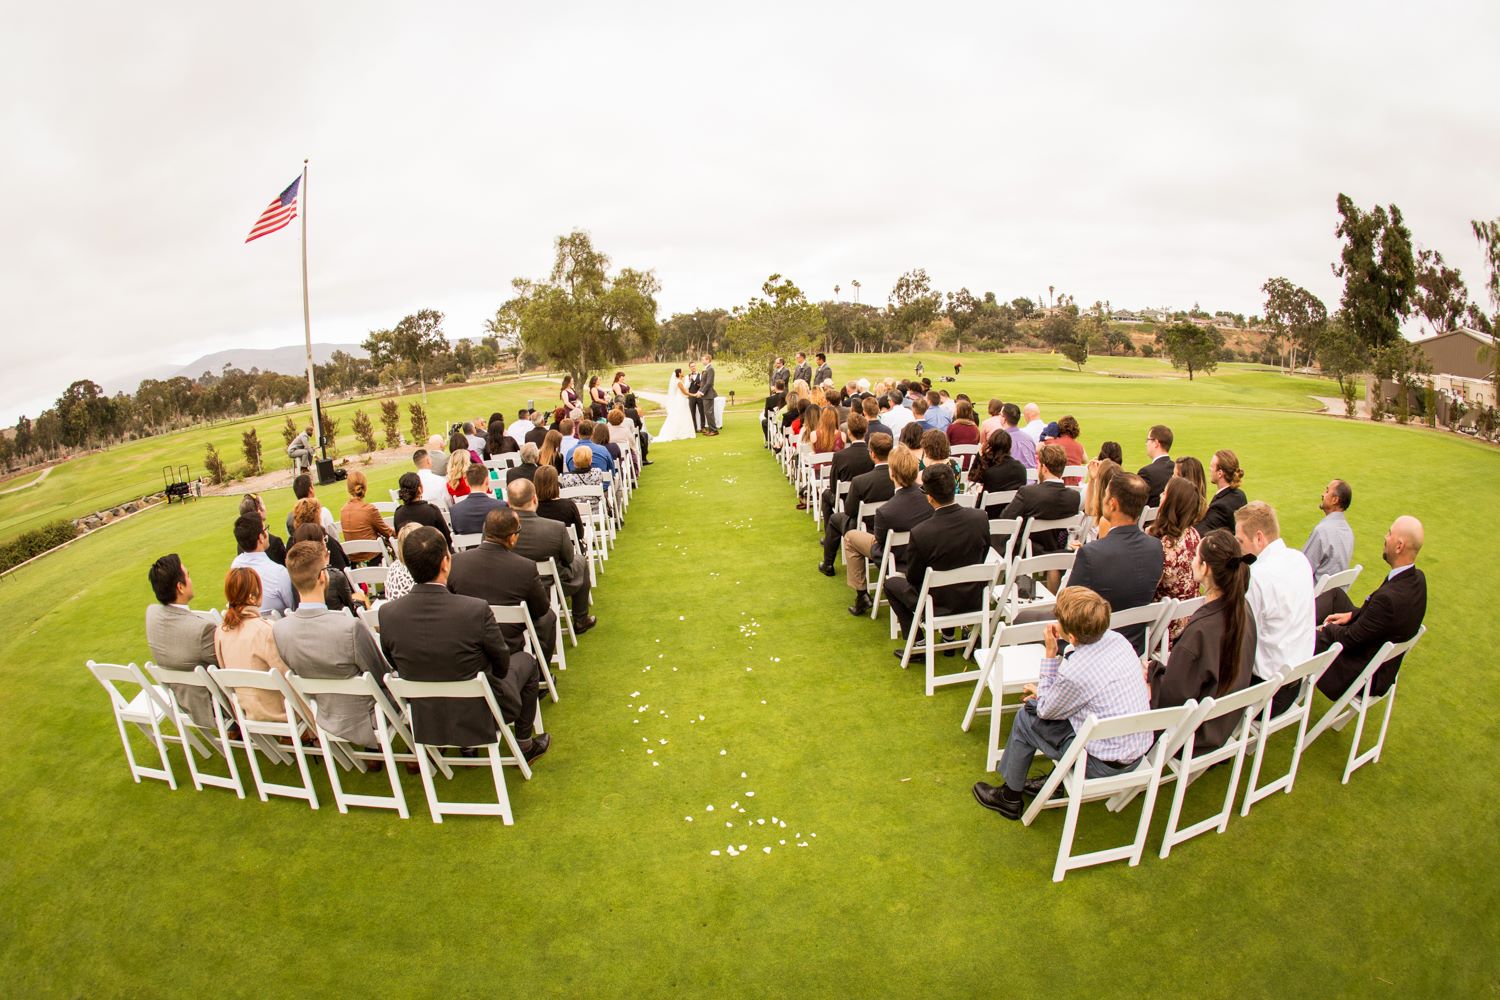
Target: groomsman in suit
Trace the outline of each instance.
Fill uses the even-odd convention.
[[[842,449],[836,452],[830,464],[829,488],[824,491],[820,499],[825,530],[824,548],[825,558],[818,568],[824,575],[832,577],[835,573],[832,563],[833,548],[829,537],[834,510],[838,483],[852,482],[856,477],[871,472],[875,465],[869,448],[865,441],[867,423],[862,412],[850,412],[847,428],[851,442]]]
[[[693,419],[695,433],[700,432],[704,429],[703,407],[700,392],[700,377],[697,370],[696,362],[689,362],[689,374],[687,383],[689,408]]]
[[[446,542],[434,528],[416,527],[403,546],[404,562],[416,585],[405,596],[382,607],[380,641],[387,660],[402,678],[417,681],[449,681],[485,677],[493,690],[505,721],[512,725],[524,757],[532,762],[550,747],[550,735],[533,733],[539,673],[536,661],[526,653],[512,653],[485,600],[451,593],[446,589],[451,560]],[[487,705],[474,699],[417,699],[412,706],[414,737],[432,745],[471,747],[496,743],[499,729]]]
[[[911,539],[906,551],[905,576],[889,580],[885,588],[904,635],[911,635],[920,590],[928,569],[937,570],[955,569],[983,563],[990,548],[988,517],[981,511],[955,504],[956,478],[951,464],[944,463],[926,468],[922,476],[922,490],[933,512],[929,518],[911,529]],[[983,599],[983,582],[938,588],[930,592],[936,615],[954,614],[979,609]],[[944,656],[954,655],[954,650],[944,650]],[[895,650],[898,658],[905,654],[903,650]]]
[[[149,581],[158,603],[148,606],[145,613],[146,638],[152,662],[166,669],[190,671],[200,665],[217,665],[215,646],[215,624],[209,618],[195,614],[188,607],[195,594],[190,576],[176,552],[157,559],[148,572]],[[214,725],[211,697],[206,689],[187,685],[170,685],[181,707],[196,724],[207,726]]]
[[[843,512],[834,513],[826,520],[823,544],[823,559],[819,569],[831,576],[833,559],[845,533],[854,530],[869,531],[873,524],[873,517],[867,518],[865,523],[855,524],[861,502],[877,503],[889,500],[895,491],[887,463],[893,446],[893,438],[887,434],[867,434],[869,453],[873,464],[871,469],[853,478],[846,498]]]
[[[776,357],[769,384],[773,394],[777,392],[779,387],[783,393],[793,380],[791,371],[786,366],[784,358]]]
[[[1000,515],[1003,519],[1022,518],[1020,530],[1024,531],[1028,520],[1053,520],[1075,516],[1080,509],[1080,493],[1064,485],[1062,475],[1066,468],[1066,453],[1060,445],[1048,444],[1042,446],[1038,453],[1039,482],[1022,487]],[[1041,554],[1062,551],[1067,542],[1067,532],[1059,530],[1038,533],[1031,536],[1033,554]]]
[[[894,487],[891,498],[876,512],[873,532],[851,529],[844,534],[844,557],[846,565],[846,580],[856,595],[855,605],[848,610],[857,617],[870,613],[871,603],[867,590],[867,561],[879,564],[883,558],[883,546],[886,535],[890,531],[907,532],[932,516],[932,508],[917,485],[918,459],[915,452],[902,448],[892,450],[888,462],[889,475]],[[893,554],[896,572],[903,571],[906,563],[905,548]]]
[[[799,380],[806,382],[810,388],[813,384],[813,369],[807,362],[805,352],[799,351],[795,354],[796,364],[789,386]]]
[[[1150,429],[1146,443],[1146,452],[1151,461],[1136,473],[1147,482],[1148,490],[1146,506],[1159,506],[1161,494],[1174,473],[1174,464],[1169,453],[1174,439],[1171,429],[1163,425],[1155,425]]]
[[[1346,692],[1384,642],[1404,642],[1415,636],[1425,616],[1427,591],[1424,574],[1415,564],[1424,540],[1424,528],[1416,517],[1402,516],[1393,523],[1384,540],[1383,558],[1392,568],[1380,586],[1356,610],[1343,590],[1335,588],[1319,598],[1319,616],[1322,622],[1316,633],[1316,649],[1321,652],[1336,642],[1343,643],[1343,650],[1318,681],[1317,686],[1328,699],[1336,699]],[[1377,669],[1371,684],[1371,695],[1378,696],[1387,692],[1396,679],[1402,657],[1398,657]]]
[[[545,653],[549,661],[555,649],[557,614],[551,607],[547,589],[538,573],[535,562],[513,551],[520,532],[520,520],[514,511],[498,506],[487,515],[483,525],[483,539],[478,547],[456,554],[448,580],[448,589],[455,593],[482,599],[489,605],[526,605]],[[513,654],[526,651],[525,631],[522,625],[503,624],[501,628]]]
[[[1104,503],[1104,515],[1108,528],[1107,535],[1079,549],[1068,583],[1070,587],[1086,587],[1105,599],[1113,612],[1140,607],[1151,603],[1162,574],[1164,555],[1160,540],[1140,530],[1137,522],[1146,500],[1148,487],[1142,477],[1122,472],[1111,479]],[[1144,651],[1145,625],[1120,630],[1139,654]]]
[[[814,373],[814,385],[822,385],[826,382],[832,383],[832,372],[831,367],[827,364],[826,355],[820,351],[815,356],[818,363],[818,367]]]
[[[715,389],[715,371],[713,367],[713,358],[711,354],[705,353],[702,357],[703,369],[699,377],[698,390],[700,397],[699,403],[702,414],[702,431],[705,436],[718,436],[716,399],[718,395]]]
[[[769,431],[770,423],[776,415],[786,404],[787,397],[786,382],[773,382],[771,393],[764,400],[761,422],[765,439],[769,442]]]

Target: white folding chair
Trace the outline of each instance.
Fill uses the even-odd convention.
[[[126,665],[98,663],[91,659],[85,665],[108,694],[129,769],[136,784],[144,777],[165,781],[172,790],[178,788],[167,750],[167,742],[173,742],[192,747],[207,757],[208,751],[189,732],[180,730],[171,735],[164,731],[162,724],[173,719],[169,701],[170,694],[154,685],[133,662]],[[159,754],[161,768],[147,767],[137,762],[126,727],[127,723],[136,726]],[[120,688],[122,684],[133,685],[139,690],[128,699]]]
[[[1068,550],[1013,560],[1005,574],[1005,580],[996,598],[994,613],[1001,621],[1012,622],[1022,610],[1034,607],[1050,607],[1057,598],[1039,581],[1034,582],[1033,597],[1027,599],[1020,596],[1020,580],[1055,571],[1063,573],[1057,589],[1066,588],[1076,557],[1076,551]]]
[[[1008,491],[988,491],[983,493],[979,505],[987,510],[998,508],[1002,511],[1016,496],[1019,490],[1010,490]]]
[[[456,552],[461,552],[469,549],[476,548],[480,545],[483,539],[482,532],[474,533],[456,534],[452,536],[453,546]]]
[[[399,506],[399,504],[394,497],[392,502],[373,502],[372,506],[384,516],[386,520],[390,520],[390,515],[394,515]]]
[[[1371,688],[1378,667],[1395,658],[1409,653],[1426,632],[1424,624],[1411,639],[1401,643],[1387,642],[1382,645],[1350,687],[1339,697],[1307,735],[1308,746],[1329,729],[1340,731],[1350,720],[1357,720],[1348,758],[1341,781],[1346,785],[1353,771],[1367,763],[1379,761],[1393,710],[1398,678],[1393,678],[1390,687],[1381,695],[1372,695]],[[1362,754],[1359,749],[1367,716],[1371,708],[1381,700],[1385,700],[1385,710],[1377,739],[1373,746]]]
[[[1087,474],[1087,465],[1067,465],[1062,475],[1064,480],[1073,479],[1083,480]]]
[[[925,694],[931,697],[937,687],[970,681],[979,676],[978,667],[937,676],[936,671],[936,654],[939,650],[962,649],[965,659],[969,659],[977,641],[982,649],[989,647],[993,591],[1001,567],[995,563],[981,563],[947,570],[928,569],[919,591],[913,621],[901,659],[902,668],[907,669],[919,631],[924,636]],[[936,612],[936,590],[965,584],[982,584],[980,607],[941,615]],[[960,630],[967,627],[972,631],[966,639],[960,634],[950,640],[941,640],[941,631]]]
[[[990,719],[985,768],[992,771],[997,768],[1003,752],[1001,729],[1006,695],[1022,693],[1027,686],[1038,683],[1040,664],[1045,655],[1044,638],[1046,628],[1052,621],[1040,621],[1016,625],[999,625],[991,644],[976,655],[979,672],[961,727],[967,733],[977,715],[988,714]],[[990,695],[990,707],[982,707],[983,697],[987,690]],[[1011,709],[1019,708],[1019,701]]]
[[[834,488],[834,498],[833,511],[843,514],[846,500],[852,486],[852,482],[848,480],[844,480],[837,483]]]
[[[1055,519],[1028,519],[1017,550],[1029,559],[1036,554],[1033,550],[1032,539],[1039,532],[1059,530],[1073,533],[1082,522],[1085,515],[1081,514]]]
[[[192,753],[185,754],[194,789],[201,791],[205,785],[233,790],[240,799],[246,798],[244,788],[234,754],[234,749],[251,752],[244,737],[232,739],[229,733],[229,721],[232,717],[232,710],[226,697],[210,677],[205,667],[201,665],[190,671],[164,668],[148,661],[144,669],[155,681],[167,697],[175,726],[179,732],[195,731],[210,747],[225,758],[228,776],[206,773],[200,769]],[[214,716],[213,729],[198,725],[181,706],[173,685],[195,688],[205,691]]]
[[[955,493],[954,502],[957,506],[964,508],[975,509],[978,507],[978,502],[981,496],[981,492],[976,490],[972,490],[965,492]]]
[[[509,764],[517,767],[525,779],[531,778],[531,771],[510,727],[505,723],[487,678],[477,676],[464,681],[422,682],[405,680],[394,675],[387,675],[386,687],[401,706],[405,720],[413,719],[411,702],[415,699],[448,698],[485,700],[497,725],[497,741],[484,746],[486,757],[449,756],[441,753],[441,746],[424,743],[414,724],[410,729],[425,793],[434,823],[441,823],[443,815],[499,815],[506,826],[513,824],[514,820],[502,766]],[[440,761],[451,767],[488,765],[491,769],[496,792],[496,803],[442,800],[438,797],[433,778],[434,761]],[[502,739],[510,753],[502,756],[499,745]]]
[[[562,641],[565,632],[572,646],[576,647],[578,643],[570,603],[561,579],[555,557],[536,563],[539,576],[543,579],[544,586],[549,588],[550,602],[557,619],[557,631],[554,656],[560,670],[565,670],[567,665]]]
[[[612,522],[606,511],[606,500],[603,487],[596,485],[564,487],[559,491],[560,499],[575,501],[584,520],[592,529],[599,554],[601,572],[609,557],[610,549],[614,543]]]
[[[518,452],[507,452],[492,457],[482,463],[493,472],[501,472],[520,465],[520,456]]]
[[[547,658],[528,609],[524,604],[513,605],[490,605],[491,612],[498,625],[522,625],[525,635],[525,647],[537,661],[541,677],[540,686],[555,704],[559,699]],[[544,732],[539,701],[537,707],[534,724],[537,732]]]
[[[1066,813],[1052,879],[1060,883],[1069,870],[1126,859],[1132,867],[1140,864],[1167,754],[1182,727],[1190,722],[1197,710],[1197,702],[1191,699],[1185,705],[1108,718],[1101,721],[1091,713],[1035,798],[1023,814],[1022,822],[1030,826],[1043,808],[1065,806]],[[1081,805],[1088,800],[1111,799],[1139,788],[1145,792],[1134,840],[1126,845],[1073,856],[1072,849]],[[1154,747],[1131,769],[1108,777],[1087,778],[1088,742],[1142,733],[1159,734]],[[1060,786],[1065,793],[1061,799],[1052,796]]]
[[[989,523],[989,535],[991,539],[991,551],[986,560],[999,563],[1003,567],[1002,575],[1008,574],[1021,533],[1022,518],[990,518]],[[1003,538],[1002,548],[997,551],[994,547],[995,538]]]
[[[1314,599],[1330,590],[1336,588],[1347,590],[1357,579],[1362,571],[1362,564],[1358,564],[1348,569],[1334,574],[1325,574],[1316,581],[1314,592]]]
[[[951,445],[950,450],[951,457],[959,461],[961,470],[966,473],[978,457],[980,450],[980,445]]]
[[[1265,708],[1260,719],[1251,723],[1251,738],[1255,744],[1255,753],[1241,809],[1241,815],[1246,816],[1255,803],[1278,791],[1291,793],[1303,751],[1308,744],[1307,733],[1316,682],[1341,651],[1341,644],[1336,643],[1330,648],[1302,663],[1280,672],[1281,686],[1298,684],[1296,699],[1279,715],[1273,716],[1271,706]],[[1271,736],[1292,726],[1297,726],[1289,768],[1284,774],[1261,785],[1260,779],[1266,748]]]
[[[372,601],[369,608],[355,607],[356,615],[378,638],[379,630],[379,613],[384,601]]]
[[[379,587],[383,594],[387,580],[389,569],[388,565],[379,565],[363,567],[346,567],[343,572],[352,589],[357,592],[363,587],[367,587],[371,600],[375,599],[375,588]]]
[[[888,501],[868,501],[862,500],[854,518],[850,525],[848,530],[872,531],[875,513]],[[835,552],[835,564],[842,558],[843,545],[837,545]]]
[[[1175,602],[1169,599],[1148,605],[1112,612],[1110,618],[1110,630],[1119,631],[1136,626],[1145,626],[1145,631],[1143,660],[1150,655],[1153,648],[1153,641],[1161,632]]]
[[[389,557],[386,547],[382,541],[378,539],[373,540],[349,540],[342,543],[345,554],[353,562],[362,562],[377,556],[384,558]]]
[[[1153,639],[1149,640],[1148,650],[1154,650],[1158,658],[1165,662],[1170,653],[1170,628],[1172,624],[1189,618],[1204,606],[1207,600],[1206,595],[1189,599],[1172,601],[1172,606],[1160,623]]]
[[[1149,507],[1144,507],[1138,518],[1138,526],[1143,529],[1154,521],[1158,515],[1159,507]]]
[[[1181,730],[1185,734],[1181,753],[1167,756],[1167,777],[1177,782],[1160,851],[1160,858],[1167,858],[1173,846],[1213,829],[1222,834],[1229,822],[1255,719],[1264,713],[1281,684],[1281,674],[1220,698],[1207,698],[1199,705],[1196,717]],[[1233,761],[1222,806],[1218,812],[1195,823],[1178,829],[1188,785],[1211,767],[1229,760]],[[1221,747],[1199,753],[1195,751],[1196,733],[1205,723],[1236,714],[1240,717],[1230,736]]]
[[[1026,468],[1026,479],[1028,485],[1036,483],[1039,481],[1039,476],[1037,468]]]
[[[357,794],[345,791],[332,753],[324,753],[326,768],[338,812],[347,814],[350,806],[392,809],[403,819],[409,818],[409,811],[396,766],[397,762],[414,762],[418,753],[406,725],[370,673],[364,672],[353,678],[309,678],[292,674],[286,678],[293,689],[311,705],[319,739],[324,747],[339,745],[358,771],[367,771],[366,761],[381,761],[391,789],[391,795]],[[321,722],[319,696],[349,696],[369,698],[372,704],[376,750],[370,751],[354,745],[325,729]],[[448,778],[452,775],[446,764],[435,757],[433,762]],[[392,737],[399,737],[409,751],[398,753]]]
[[[320,807],[306,757],[315,752],[335,753],[347,764],[347,757],[335,747],[315,748],[304,745],[303,738],[317,733],[310,709],[292,689],[279,670],[266,671],[209,667],[209,674],[228,698],[241,733],[255,749],[262,749],[263,742],[253,737],[267,737],[274,741],[285,740],[287,745],[277,747],[283,755],[288,751],[295,760],[301,779],[300,786],[268,781],[262,772],[257,753],[247,751],[247,758],[259,798],[263,803],[272,795],[305,800],[314,811]],[[286,716],[284,721],[250,720],[241,703],[239,690],[246,688],[273,693],[281,698]]]
[[[888,528],[882,551],[882,557],[878,566],[870,614],[872,620],[878,620],[878,614],[883,602],[883,590],[885,582],[889,576],[903,576],[901,572],[895,569],[894,553],[896,549],[909,544],[911,532],[900,532]],[[896,638],[896,623],[893,615],[891,621],[891,639]]]

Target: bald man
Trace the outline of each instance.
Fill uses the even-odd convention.
[[[1033,442],[1039,444],[1046,425],[1042,420],[1039,406],[1035,403],[1027,403],[1022,410],[1023,423],[1021,430],[1032,438]]]
[[[1415,636],[1425,616],[1427,597],[1425,576],[1415,564],[1424,540],[1423,525],[1414,516],[1398,517],[1384,538],[1383,560],[1392,568],[1382,583],[1357,610],[1342,590],[1335,589],[1319,598],[1316,647],[1319,652],[1339,641],[1344,649],[1318,681],[1318,688],[1329,699],[1337,699],[1352,685],[1384,642],[1403,642]],[[1402,659],[1398,657],[1378,668],[1371,685],[1372,696],[1384,695],[1395,680]]]

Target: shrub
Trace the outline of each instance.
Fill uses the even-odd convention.
[[[448,374],[444,379],[444,384],[461,384],[466,382],[466,378],[461,372],[454,372]]]
[[[324,413],[322,423],[322,429],[328,448],[337,454],[336,440],[340,427],[340,419]]]
[[[384,429],[386,448],[398,448],[402,444],[399,428],[399,405],[395,399],[386,399],[381,402],[381,419]]]
[[[1154,345],[1148,342],[1140,345],[1140,352],[1142,356],[1149,359],[1155,357],[1156,351]]]
[[[77,530],[71,520],[58,520],[27,532],[0,546],[0,571],[8,570],[24,562],[77,537]]]
[[[299,430],[291,416],[286,416],[284,426],[280,429],[284,440],[284,448],[289,448],[293,440],[297,437]]]
[[[424,407],[419,403],[413,403],[409,405],[411,438],[414,444],[419,444],[425,441],[429,435],[427,418]]]
[[[212,484],[221,485],[228,480],[225,464],[214,446],[211,442],[207,447],[204,462],[205,468],[209,475]]]
[[[356,410],[352,419],[353,432],[363,445],[366,452],[373,452],[378,448],[374,427],[368,416],[361,410]]]
[[[252,428],[242,433],[242,449],[250,475],[257,475],[261,472],[262,448],[258,438],[258,432]]]
[[[1356,388],[1353,378],[1347,380],[1342,384],[1341,391],[1346,411],[1346,417],[1352,418],[1356,415],[1357,409]]]

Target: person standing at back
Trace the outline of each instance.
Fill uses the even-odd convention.
[[[831,367],[828,365],[826,356],[823,352],[819,352],[815,355],[818,365],[813,377],[813,384],[820,386],[827,384],[832,384],[833,378]]]

